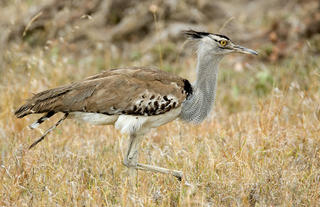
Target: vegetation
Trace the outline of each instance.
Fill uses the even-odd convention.
[[[53,87],[75,81],[109,68],[136,65],[155,65],[194,81],[196,60],[188,46],[180,47],[183,43],[181,35],[178,42],[174,39],[164,39],[154,45],[144,39],[137,43],[125,36],[122,43],[103,43],[103,48],[96,47],[86,48],[84,44],[73,43],[54,37],[42,45],[33,46],[35,39],[31,41],[12,38],[7,39],[0,67],[0,206],[317,206],[320,202],[320,81],[319,34],[315,33],[307,37],[300,35],[283,37],[281,27],[273,27],[273,12],[255,21],[246,20],[235,22],[254,29],[267,32],[253,39],[248,33],[249,40],[238,38],[244,45],[259,50],[260,56],[256,58],[236,54],[225,58],[221,64],[216,101],[212,116],[202,124],[195,126],[178,120],[154,130],[146,136],[141,148],[140,159],[141,163],[147,163],[184,171],[186,178],[181,182],[170,176],[145,172],[138,172],[136,192],[132,194],[128,187],[126,167],[121,164],[123,159],[121,150],[126,138],[111,126],[94,126],[67,120],[34,149],[28,151],[28,146],[42,133],[38,130],[30,130],[26,127],[40,116],[35,115],[20,119],[14,118],[13,111],[34,93]],[[315,1],[310,0],[303,4],[297,1],[295,8],[303,13],[295,13],[288,10],[289,5],[280,11],[274,6],[280,17],[276,21],[280,25],[288,19],[299,19],[303,22],[303,14],[313,11]],[[19,8],[23,11],[29,11],[33,1],[20,2],[20,6],[13,5],[19,1],[5,1],[1,10]],[[60,117],[54,117],[41,126],[42,131],[48,128]],[[156,39],[158,33],[156,27],[152,30]],[[159,18],[154,20],[154,24],[163,21]],[[114,17],[113,21],[119,22],[118,17]],[[263,1],[257,1],[257,8]],[[234,1],[225,1],[230,5]]]

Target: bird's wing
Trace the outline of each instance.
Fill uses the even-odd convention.
[[[116,69],[105,71],[94,76],[89,77],[85,80],[68,85],[44,91],[35,95],[15,112],[17,117],[22,117],[31,113],[58,112],[84,112],[101,113],[111,115],[121,114],[136,115],[153,115],[162,114],[174,108],[178,108],[192,91],[192,87],[188,81],[177,76],[160,70],[143,68],[125,68],[123,69]]]

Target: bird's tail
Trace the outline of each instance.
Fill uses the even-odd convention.
[[[47,90],[36,94],[31,98],[27,100],[25,104],[15,111],[15,115],[17,118],[21,118],[27,115],[37,113],[49,113],[47,114],[53,113],[50,111],[54,111],[57,112],[56,108],[59,106],[61,97],[63,95],[70,91],[71,86],[64,86],[56,88]]]
[[[27,115],[32,113],[32,106],[28,104],[26,104],[20,107],[20,108],[15,111],[15,115],[17,118],[21,118]]]

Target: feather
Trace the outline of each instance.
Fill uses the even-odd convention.
[[[162,114],[180,106],[192,91],[191,85],[188,81],[177,76],[161,70],[135,67],[133,68],[126,68],[109,70],[75,83],[68,85],[44,91],[35,95],[16,111],[15,115],[19,118],[32,113],[56,113],[61,112],[65,113],[74,112],[82,112],[99,113],[109,115],[121,115],[119,114],[145,116]],[[32,128],[37,127],[37,122],[31,125]]]

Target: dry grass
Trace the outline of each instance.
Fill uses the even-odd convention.
[[[296,56],[276,65],[271,65],[251,61],[251,66],[243,71],[234,71],[229,63],[234,57],[226,58],[220,72],[220,79],[217,100],[213,115],[206,123],[196,126],[176,121],[153,131],[143,143],[140,158],[141,163],[147,163],[184,171],[190,187],[169,176],[144,172],[139,172],[137,191],[135,195],[129,193],[127,183],[126,168],[121,164],[122,158],[120,147],[124,141],[120,134],[111,127],[95,127],[68,120],[44,141],[33,150],[27,151],[27,147],[41,133],[25,128],[37,117],[33,116],[20,120],[16,119],[13,115],[14,108],[34,92],[75,80],[97,72],[96,58],[97,54],[77,62],[70,56],[58,54],[54,50],[44,51],[36,48],[30,55],[17,48],[7,52],[5,60],[6,72],[2,73],[0,95],[0,149],[1,153],[0,184],[1,206],[128,206],[134,202],[136,206],[296,206],[316,206],[320,201],[319,195],[320,187],[320,142],[319,113],[317,109],[319,101],[319,59],[304,56],[298,52],[297,57],[303,57],[298,62]],[[195,65],[195,60],[189,61],[182,65],[174,64],[173,68],[188,68]],[[104,64],[109,68],[111,59],[104,58]],[[44,124],[43,129],[48,128],[56,119]],[[189,74],[188,69],[184,69],[179,74]]]
[[[40,135],[39,131],[28,130],[26,126],[39,116],[29,116],[23,119],[16,119],[13,114],[14,110],[26,99],[36,92],[80,79],[98,72],[103,68],[133,65],[144,65],[143,56],[133,51],[132,54],[115,57],[108,50],[96,52],[82,58],[76,58],[62,50],[58,43],[54,43],[47,49],[25,47],[24,43],[12,45],[5,53],[0,75],[0,206],[318,206],[320,202],[320,81],[320,59],[313,54],[307,43],[289,57],[275,64],[265,63],[260,59],[241,59],[237,56],[226,57],[220,69],[217,99],[212,116],[205,122],[197,126],[177,121],[172,122],[153,131],[147,136],[141,147],[140,162],[185,171],[187,185],[170,176],[139,171],[136,194],[129,193],[126,168],[122,164],[121,146],[125,143],[125,138],[110,126],[92,126],[70,120],[66,121],[33,150],[28,151],[27,147]],[[194,75],[195,60],[187,56],[180,59],[161,62],[166,70],[172,71],[192,80]],[[170,47],[174,57],[178,56],[176,48],[171,49],[175,43],[162,43],[162,54],[167,55]],[[55,117],[40,128],[47,130],[59,117]],[[160,61],[153,64],[159,65]]]

